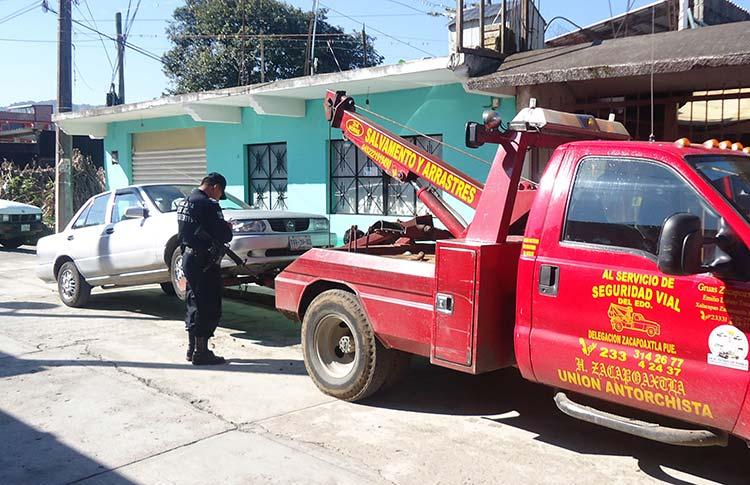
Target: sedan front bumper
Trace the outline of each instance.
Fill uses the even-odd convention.
[[[321,248],[331,246],[335,240],[335,235],[327,232],[301,232],[279,233],[274,232],[246,235],[236,235],[230,243],[230,248],[242,258],[247,259],[247,263],[244,267],[240,267],[227,257],[223,259],[221,266],[224,272],[235,276],[258,275],[276,269],[283,269],[307,250],[291,250],[290,245],[290,237],[299,237],[309,236],[313,247]]]

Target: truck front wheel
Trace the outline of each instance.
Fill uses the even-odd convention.
[[[320,390],[329,395],[343,400],[354,401],[362,400],[380,389],[397,362],[400,353],[394,350],[386,349],[377,339],[356,296],[343,290],[330,290],[322,293],[313,300],[304,316],[302,327],[302,343],[305,365],[310,376]]]

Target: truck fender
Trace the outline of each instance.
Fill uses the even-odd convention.
[[[359,296],[353,288],[344,283],[330,280],[316,280],[307,286],[303,292],[300,299],[297,310],[297,317],[300,322],[304,319],[304,316],[311,302],[320,294],[326,291],[334,289],[338,289],[355,294],[359,301]]]

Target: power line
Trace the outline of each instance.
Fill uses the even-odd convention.
[[[114,70],[114,65],[105,44],[102,35],[97,35],[102,45],[103,50],[112,70]],[[95,19],[94,21],[93,16],[87,0],[84,0],[84,4],[88,12],[92,22],[95,29],[98,30],[98,26]],[[85,16],[78,6],[78,4],[75,4],[77,9],[81,12],[83,18],[85,19]]]
[[[123,42],[125,46],[143,55],[159,62],[163,63],[163,60],[159,56],[148,51],[134,44],[127,42]],[[86,29],[101,35],[111,40],[117,42],[116,38],[109,35],[91,27],[79,21],[72,19],[72,22]],[[47,10],[53,13],[58,14],[55,10],[47,6]]]
[[[136,17],[142,0],[138,0],[138,2],[134,11],[133,16],[128,20],[126,17],[126,23],[125,34],[124,38],[127,39]]]
[[[432,57],[436,57],[434,54],[421,48],[404,41],[373,27],[370,25],[366,25],[367,29],[377,32],[391,39],[408,46],[414,49],[424,53]],[[321,2],[321,6],[322,5],[329,10],[334,12],[345,17],[354,22],[361,24],[362,22],[343,13]]]
[[[0,18],[0,24],[7,22],[32,11],[38,7],[42,6],[42,1],[34,1],[34,2],[11,13],[4,17]]]
[[[403,2],[396,0],[387,0],[388,2],[406,7],[407,8],[425,15],[430,15],[430,13],[426,11],[417,8],[413,6]]]

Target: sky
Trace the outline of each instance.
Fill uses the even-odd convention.
[[[23,101],[55,99],[56,95],[56,48],[57,16],[51,12],[43,12],[41,1],[21,0],[0,0],[0,107]],[[453,0],[320,0],[321,6],[329,8],[329,22],[343,27],[346,31],[361,30],[363,22],[369,34],[375,37],[375,47],[385,58],[385,63],[448,54],[447,17],[431,16],[428,12],[441,11],[440,5],[456,6]],[[113,40],[104,39],[80,26],[74,25],[73,39],[74,47],[73,104],[102,105],[112,80],[116,52]],[[164,30],[175,8],[181,4],[183,0],[141,0],[139,9],[129,32],[129,42],[159,56],[171,47]],[[170,84],[162,71],[160,62],[136,52],[127,50],[125,64],[126,102],[136,102],[161,96]],[[580,25],[586,25],[625,11],[629,0],[536,0],[546,20],[562,14]],[[110,35],[115,36],[115,13],[121,11],[124,19],[130,3],[132,15],[138,0],[74,0],[73,18]],[[574,28],[557,20],[550,28],[550,33],[557,34]],[[312,8],[313,0],[288,0],[291,4],[307,10]],[[739,5],[750,10],[750,0],[734,0]],[[650,4],[653,0],[634,0],[634,7]],[[50,7],[58,10],[58,0],[49,0]]]

